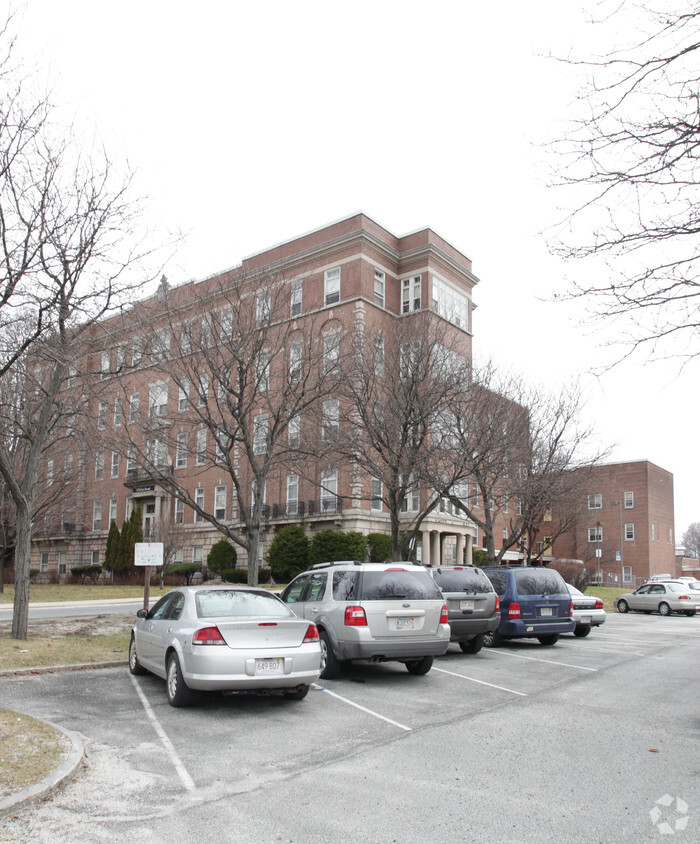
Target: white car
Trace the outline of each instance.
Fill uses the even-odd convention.
[[[593,627],[602,625],[606,620],[606,613],[603,607],[603,602],[600,598],[586,595],[575,587],[567,583],[567,587],[572,599],[573,607],[572,615],[576,624],[574,631],[574,636],[583,637],[588,636]]]
[[[647,583],[640,587],[633,593],[619,595],[615,600],[618,611],[624,613],[632,610],[644,612],[648,614],[657,611],[662,615],[668,616],[675,612],[682,613],[688,616],[694,616],[696,612],[700,610],[700,592],[692,589],[687,582],[676,580],[670,580],[661,582]]]

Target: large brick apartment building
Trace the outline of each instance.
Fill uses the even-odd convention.
[[[188,484],[190,499],[235,526],[240,520],[231,479],[223,470],[210,433],[185,421],[188,404],[210,400],[217,388],[206,373],[175,377],[175,361],[187,354],[193,335],[205,350],[207,336],[217,337],[231,331],[231,290],[245,288],[252,326],[268,323],[273,310],[289,349],[289,373],[296,343],[316,341],[326,368],[351,330],[361,324],[369,336],[389,335],[394,326],[429,311],[448,328],[451,346],[466,360],[471,360],[474,276],[471,261],[428,227],[398,238],[363,214],[357,214],[244,259],[241,265],[206,279],[170,286],[164,278],[158,292],[125,316],[105,321],[95,329],[92,348],[82,350],[90,371],[99,374],[90,391],[92,430],[81,439],[68,438],[46,463],[45,485],[63,484],[61,493],[35,524],[32,569],[64,575],[74,566],[103,562],[110,522],[121,525],[137,504],[142,509],[146,533],[164,524],[177,528],[175,561],[202,562],[221,534],[197,512],[172,496],[138,457],[145,455]],[[310,459],[297,470],[280,466],[270,473],[262,496],[265,524],[257,560],[261,562],[278,528],[301,521],[309,534],[328,527],[363,532],[388,532],[388,519],[374,478],[360,475],[346,462]],[[424,562],[470,561],[472,546],[480,544],[476,526],[447,505],[435,509],[422,524],[416,545],[416,556]],[[250,423],[260,430],[261,451],[273,419],[262,405],[250,409]],[[316,438],[322,441],[326,425],[337,424],[343,410],[331,399],[324,403],[324,421],[318,422]],[[247,363],[263,379],[275,349],[258,350]],[[402,510],[408,519],[426,490],[416,490],[403,501]],[[232,448],[243,486],[254,482],[246,474],[245,455]],[[289,437],[303,433],[309,420],[289,420]],[[149,420],[139,447],[132,432],[142,419]],[[239,547],[239,566],[247,563]],[[375,354],[384,350],[375,340]]]
[[[576,528],[557,538],[554,544],[555,557],[577,559],[599,570],[603,583],[634,587],[655,574],[677,575],[675,551],[673,474],[646,460],[628,462],[604,464],[586,469],[586,491],[582,490]]]

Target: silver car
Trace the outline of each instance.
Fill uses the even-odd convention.
[[[197,690],[230,692],[283,693],[288,699],[301,700],[307,695],[310,684],[318,679],[321,668],[321,652],[318,630],[314,624],[297,616],[275,595],[263,589],[225,585],[200,585],[179,588],[164,595],[150,611],[138,610],[139,620],[133,628],[129,651],[129,670],[136,675],[149,671],[166,680],[168,702],[175,707],[188,705],[194,702]]]
[[[667,616],[674,612],[682,613],[692,617],[700,608],[700,593],[689,588],[687,583],[680,581],[668,580],[663,582],[647,583],[640,587],[633,593],[629,593],[618,596],[614,601],[619,612],[624,613],[633,610],[649,613],[657,611],[662,615]]]
[[[322,678],[332,678],[338,675],[344,661],[403,662],[411,674],[419,675],[429,672],[434,657],[446,653],[450,639],[447,606],[440,590],[423,566],[408,561],[385,564],[344,561],[317,564],[291,581],[281,596],[295,611],[318,626],[323,657]]]
[[[575,622],[574,636],[583,637],[588,636],[593,627],[602,625],[607,620],[602,599],[592,596],[586,595],[575,587],[567,583],[567,588],[571,596],[573,607],[572,616]]]

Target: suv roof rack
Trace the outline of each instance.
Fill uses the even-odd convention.
[[[310,567],[312,570],[322,568],[340,565],[355,565],[359,566],[364,564],[360,561],[354,560],[344,560],[342,561],[332,561],[319,563],[315,564]]]

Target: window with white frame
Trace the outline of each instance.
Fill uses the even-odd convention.
[[[374,275],[374,303],[383,308],[385,304],[385,273],[375,268]]]
[[[257,484],[254,479],[251,485],[251,515],[255,515],[256,501],[256,494]],[[264,482],[263,487],[262,493],[261,500],[257,502],[264,509],[266,502],[266,482]]]
[[[175,505],[175,523],[180,524],[184,523],[184,510],[185,506],[183,501],[179,500],[176,500]]]
[[[341,269],[339,267],[324,271],[324,299],[325,305],[330,305],[340,301],[340,292]]]
[[[98,406],[98,410],[97,425],[98,430],[104,430],[106,426],[107,410],[107,401],[100,401]]]
[[[271,355],[269,351],[262,351],[258,356],[256,362],[256,378],[259,392],[266,392],[269,390],[270,380],[270,365]]]
[[[634,540],[635,537],[634,532],[634,523],[626,523],[624,526],[624,532],[625,540]]]
[[[300,434],[301,424],[300,415],[296,415],[289,419],[288,426],[288,446],[291,448],[298,448],[300,444]]]
[[[180,332],[180,351],[182,355],[189,355],[192,350],[192,322],[187,322],[182,324]]]
[[[588,528],[588,542],[603,542],[603,529],[601,525],[596,525]]]
[[[154,467],[162,467],[166,465],[167,461],[167,450],[166,443],[159,438],[150,438],[147,442],[147,459]]]
[[[299,476],[296,474],[288,474],[286,481],[286,514],[289,516],[294,516],[298,514],[299,488]]]
[[[198,392],[198,402],[200,408],[206,406],[210,379],[208,373],[201,373],[199,377]]]
[[[215,493],[214,514],[216,519],[220,521],[224,520],[226,518],[227,498],[227,487],[224,485],[219,485],[215,487]]]
[[[199,507],[203,509],[205,502],[205,492],[204,488],[200,487],[195,490],[195,504]],[[194,513],[194,522],[198,523],[203,521],[203,517],[200,513],[195,510]]]
[[[138,420],[140,400],[138,392],[130,394],[129,407],[129,422],[134,423]]]
[[[54,481],[54,462],[52,458],[47,461],[46,486],[51,487]]]
[[[72,453],[65,454],[64,463],[64,484],[68,484],[71,482],[73,473],[73,467],[74,457]]]
[[[603,504],[602,501],[602,493],[597,493],[595,494],[588,494],[588,509],[602,509]]]
[[[123,403],[121,397],[115,397],[114,408],[114,419],[113,423],[115,427],[120,427],[122,423],[123,409]]]
[[[167,382],[158,382],[149,386],[149,417],[165,417],[167,414],[168,392],[168,386]]]
[[[143,344],[141,339],[138,338],[134,340],[132,348],[132,365],[135,369],[137,367],[141,364],[143,357]]]
[[[302,362],[302,344],[299,342],[295,342],[290,345],[289,352],[289,376],[290,382],[297,382],[301,376]]]
[[[107,378],[110,372],[110,351],[103,351],[101,355],[101,378]]]
[[[42,552],[40,558],[40,572],[48,572],[49,556],[48,552]]]
[[[291,317],[299,316],[302,312],[302,304],[303,282],[302,280],[297,280],[292,283],[291,288],[290,311]]]
[[[340,358],[340,332],[333,332],[324,336],[323,359],[323,363],[324,373],[329,374],[337,371]]]
[[[176,549],[173,554],[173,563],[180,563],[184,562],[184,548],[181,547]]]
[[[176,468],[186,468],[187,464],[188,444],[188,432],[178,432],[176,440]]]
[[[136,461],[135,448],[133,445],[129,445],[127,455],[127,463],[126,467],[127,473],[135,471],[137,467]]]
[[[220,339],[226,342],[231,341],[233,336],[233,308],[226,308],[221,311],[220,320]]]
[[[104,471],[105,465],[104,452],[103,451],[96,453],[95,466],[95,479],[100,480],[104,479]]]
[[[196,564],[201,564],[203,561],[203,546],[192,546],[192,562]]]
[[[224,427],[218,427],[215,433],[214,439],[215,459],[220,462],[223,462],[226,456],[226,452],[225,450],[228,444],[228,436]]]
[[[653,522],[651,525],[651,538],[652,542],[656,540],[656,536],[655,525]]]
[[[372,477],[371,482],[371,510],[376,511],[382,511],[382,491],[383,487],[381,479]]]
[[[269,289],[257,291],[256,298],[256,326],[261,327],[269,325],[271,313],[271,295]]]
[[[385,342],[383,337],[375,337],[373,343],[373,358],[374,374],[379,377],[382,377],[385,373]]]
[[[422,279],[421,274],[402,280],[402,313],[406,313],[421,309],[421,287]]]
[[[339,427],[339,399],[330,399],[322,402],[322,440],[328,440],[337,438]]]
[[[433,275],[433,309],[442,317],[458,327],[468,331],[468,320],[469,306],[468,297],[452,285]]]
[[[110,526],[113,521],[116,525],[117,517],[117,509],[118,503],[116,498],[111,498],[109,505],[109,518]]]
[[[338,503],[338,474],[337,469],[328,469],[321,472],[321,509],[324,511],[336,511]]]
[[[189,401],[189,395],[190,383],[189,379],[183,379],[178,388],[178,411],[183,412],[188,409]]]
[[[58,571],[59,575],[65,575],[67,570],[67,551],[58,551]],[[93,553],[93,564],[99,564],[99,551]],[[98,555],[96,561],[94,555]]]
[[[421,358],[421,344],[419,340],[414,340],[401,344],[399,352],[399,374],[402,379],[409,379],[417,373]]]
[[[196,459],[195,461],[196,465],[204,465],[206,461],[206,449],[207,433],[206,428],[198,428],[196,435]]]
[[[420,505],[420,491],[414,484],[413,478],[409,476],[408,483],[408,487],[401,503],[401,512],[418,512]]]
[[[118,451],[112,451],[111,460],[111,470],[110,474],[111,478],[118,478],[119,474],[120,456]]]
[[[253,422],[253,449],[256,454],[264,454],[267,450],[268,424],[268,414],[259,414],[254,417]]]
[[[156,331],[153,338],[152,355],[152,359],[155,361],[163,362],[168,360],[170,352],[170,344],[171,336],[169,327],[164,327]]]
[[[634,508],[634,491],[624,491],[624,509],[630,509]]]
[[[623,583],[632,583],[632,566],[623,566]]]
[[[100,501],[94,501],[93,506],[93,515],[92,530],[101,530],[102,510],[102,506]]]
[[[121,346],[117,348],[116,361],[116,370],[118,374],[124,369],[126,361],[126,349]]]
[[[477,483],[472,484],[471,499],[471,508],[476,509],[479,505],[479,487]]]
[[[212,315],[209,313],[205,313],[202,318],[201,327],[201,348],[208,348],[211,342],[212,334]]]

